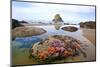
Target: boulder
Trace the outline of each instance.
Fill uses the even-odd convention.
[[[40,35],[46,32],[44,29],[36,27],[16,27],[16,28],[12,30],[12,36],[13,38],[20,37],[26,37],[33,36]]]
[[[41,41],[34,44],[33,43],[33,47],[29,50],[31,50],[30,55],[34,57],[32,58],[36,57],[38,60],[43,61],[45,62],[46,60],[52,62],[50,59],[58,58],[66,58],[70,57],[74,56],[72,57],[79,56],[80,55],[79,51],[81,50],[82,52],[81,47],[80,43],[81,45],[80,41],[77,40],[73,38],[68,36],[58,35],[52,35],[54,36],[49,36],[45,39]],[[58,59],[54,59],[56,60]]]
[[[78,28],[71,26],[67,26],[69,27],[63,27],[62,29],[66,31],[73,32],[77,31],[78,29]]]

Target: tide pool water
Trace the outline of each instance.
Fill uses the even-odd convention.
[[[77,25],[75,25],[77,26],[73,25],[78,28],[78,31],[72,33],[72,32],[65,31],[61,29],[63,27],[68,26],[70,25],[65,25],[61,26],[61,28],[58,30],[57,31],[53,25],[49,25],[47,26],[34,26],[37,27],[42,28],[46,30],[47,32],[41,35],[28,37],[19,37],[21,38],[18,37],[14,40],[13,40],[11,44],[12,46],[12,54],[13,58],[12,59],[12,63],[16,65],[20,65],[23,64],[21,65],[30,64],[34,64],[32,60],[33,59],[29,59],[29,50],[32,46],[33,44],[34,46],[34,43],[41,41],[41,40],[46,38],[47,37],[51,35],[67,35],[72,36],[76,35],[81,34],[81,32],[79,28],[81,28]],[[31,27],[33,27],[32,25]],[[24,61],[23,59],[24,57]]]
[[[74,38],[79,40],[84,43],[86,42],[86,44],[91,45],[89,44],[93,44],[83,36],[82,28],[81,30],[79,25],[65,25],[61,26],[59,30],[56,30],[54,26],[53,25],[49,25],[45,26],[47,25],[43,26],[44,25],[40,26],[34,26],[36,27],[42,28],[46,30],[47,32],[41,35],[28,37],[19,37],[21,38],[18,37],[14,40],[11,42],[12,50],[12,64],[17,65],[21,65],[34,64],[38,64],[36,62],[29,58],[30,54],[29,53],[30,48],[34,45],[34,43],[41,41],[43,39],[44,39],[49,36],[54,35],[63,35],[70,36]],[[62,30],[61,28],[66,26],[73,26],[78,28],[79,29],[75,32],[71,32]],[[88,55],[90,56],[86,59],[83,59],[82,57],[82,61],[87,60],[92,60],[94,56],[95,50],[94,52],[90,52],[92,53]],[[93,49],[95,49],[93,45],[91,46],[90,46],[87,52],[89,52]],[[33,27],[33,26],[29,26],[32,27]]]

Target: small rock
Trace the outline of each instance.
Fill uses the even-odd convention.
[[[78,28],[71,26],[67,26],[69,27],[63,27],[62,29],[65,31],[74,32],[78,30]]]

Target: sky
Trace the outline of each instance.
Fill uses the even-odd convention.
[[[76,23],[76,24],[81,22],[88,21],[95,21],[95,7],[91,6],[87,6],[71,5],[55,4],[38,3],[31,2],[33,3],[27,2],[19,2],[13,1],[12,4],[12,18],[19,20],[31,21],[35,22],[36,21],[48,23],[53,21],[52,20],[56,14],[60,14],[60,15],[62,18],[65,24],[66,23]]]

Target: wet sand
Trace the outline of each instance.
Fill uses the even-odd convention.
[[[82,28],[83,33],[83,37],[84,36],[95,45],[96,45],[96,41],[95,34],[95,29],[88,29]]]

